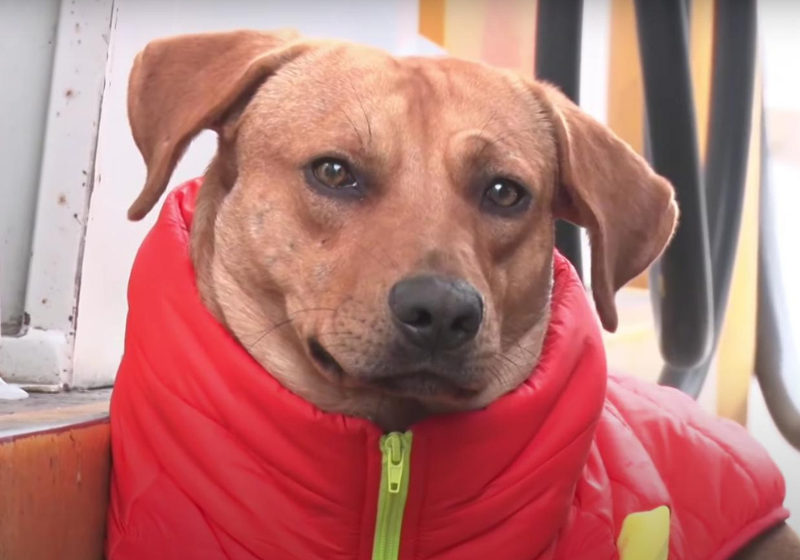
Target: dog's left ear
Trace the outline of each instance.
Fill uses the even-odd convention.
[[[239,31],[178,36],[151,42],[137,56],[130,76],[128,92],[128,114],[135,142],[147,165],[147,179],[142,191],[128,211],[129,220],[140,220],[151,210],[165,190],[173,171],[189,142],[203,129],[217,127],[237,101],[253,93],[255,88],[283,65],[309,49],[312,43],[300,41],[298,34],[292,31],[265,32],[243,30]]]
[[[678,211],[671,184],[653,171],[645,160],[607,128],[587,115],[555,88],[543,83],[531,82],[531,88],[552,121],[559,157],[559,186],[554,209],[555,216],[584,227],[588,230],[592,247],[591,272],[593,297],[603,326],[610,332],[616,330],[618,319],[614,296],[621,287],[640,274],[660,255],[670,240],[677,221]]]

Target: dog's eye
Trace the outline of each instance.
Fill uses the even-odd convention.
[[[488,204],[499,209],[510,209],[515,207],[521,203],[527,196],[525,189],[515,182],[508,179],[496,179],[491,182],[489,187],[486,191],[484,197]]]
[[[312,164],[312,171],[315,178],[324,186],[331,189],[352,189],[358,186],[357,182],[351,173],[346,163],[342,161],[328,158],[316,161]]]

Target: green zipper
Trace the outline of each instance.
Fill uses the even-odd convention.
[[[383,436],[380,440],[380,447],[382,454],[382,469],[372,560],[398,560],[403,516],[407,498],[410,470],[410,454],[413,434],[409,431],[404,433],[394,432]]]

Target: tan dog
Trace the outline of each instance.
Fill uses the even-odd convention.
[[[134,137],[148,167],[147,183],[128,215],[140,220],[159,200],[185,147],[205,127],[219,132],[218,153],[205,175],[191,236],[199,293],[209,309],[268,371],[290,390],[324,410],[367,417],[388,431],[399,430],[431,414],[481,408],[519,385],[534,369],[548,324],[555,219],[563,218],[588,228],[592,243],[592,288],[598,313],[605,328],[616,329],[615,292],[659,256],[674,230],[677,214],[672,187],[611,132],[585,115],[554,88],[478,64],[452,59],[394,58],[377,50],[345,43],[304,41],[289,33],[240,32],[154,41],[137,59],[131,78],[129,108]],[[783,526],[745,552],[742,558],[799,558],[800,546],[792,532]]]

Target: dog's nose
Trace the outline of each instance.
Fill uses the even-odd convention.
[[[403,280],[394,285],[389,294],[389,304],[396,326],[410,342],[419,347],[429,350],[451,350],[463,345],[476,337],[483,319],[483,301],[477,290],[470,284],[461,280],[444,278],[433,275],[422,275]]]

